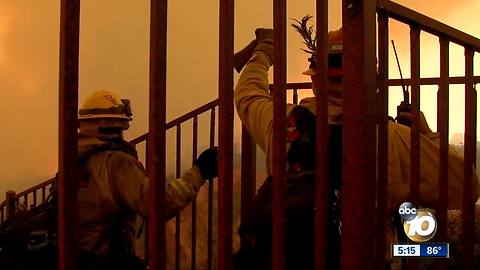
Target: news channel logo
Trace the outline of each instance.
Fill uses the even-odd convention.
[[[437,227],[437,222],[433,214],[429,209],[421,208],[417,208],[413,203],[409,202],[405,202],[400,205],[398,212],[403,223],[403,228],[406,235],[409,239],[415,242],[426,242],[432,239],[436,233]]]

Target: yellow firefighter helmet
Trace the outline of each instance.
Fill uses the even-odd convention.
[[[127,99],[122,99],[116,94],[110,91],[106,90],[100,90],[95,92],[89,97],[86,100],[82,107],[79,111],[79,115],[78,119],[82,120],[91,119],[107,118],[110,119],[119,119],[132,120],[132,114],[130,106],[130,101]]]

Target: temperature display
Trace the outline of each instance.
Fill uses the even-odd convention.
[[[424,243],[422,244],[394,244],[392,248],[392,253],[394,257],[436,257],[449,258],[449,243]]]
[[[427,243],[425,244],[420,244],[420,256],[425,257],[443,257],[448,258],[449,256],[449,247],[448,243]]]

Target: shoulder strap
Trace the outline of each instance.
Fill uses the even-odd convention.
[[[120,151],[124,152],[128,154],[136,159],[138,159],[137,151],[133,145],[126,141],[122,139],[101,144],[95,145],[86,151],[82,153],[77,156],[77,167],[79,170],[81,180],[88,178],[88,173],[83,170],[85,164],[91,156],[104,151]],[[51,192],[47,198],[46,202],[51,203],[55,212],[52,214],[56,216],[57,196],[57,184],[55,181],[52,186]],[[57,171],[56,178],[59,176]]]
[[[121,140],[110,141],[106,143],[95,145],[88,150],[78,155],[77,160],[78,166],[82,166],[91,156],[104,151],[120,151],[130,155],[136,159],[138,159],[138,155],[135,146],[124,140],[120,139]]]

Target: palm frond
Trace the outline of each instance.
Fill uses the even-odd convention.
[[[290,25],[300,34],[304,41],[303,43],[306,45],[307,49],[301,49],[304,51],[311,54],[314,54],[316,50],[316,36],[315,31],[312,25],[309,25],[309,21],[313,18],[313,16],[308,14],[305,16],[300,20],[299,20],[292,18],[293,19],[291,20],[296,21]]]

